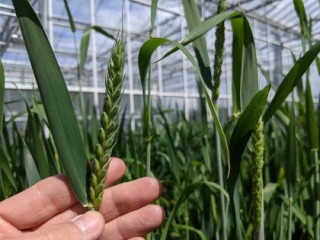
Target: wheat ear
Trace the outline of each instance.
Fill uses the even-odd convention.
[[[111,57],[109,62],[105,85],[106,83],[106,93],[104,105],[101,115],[100,122],[101,126],[98,133],[98,141],[95,147],[95,159],[93,160],[93,164],[89,190],[90,204],[87,205],[90,210],[99,210],[103,197],[103,192],[106,182],[106,175],[112,150],[116,142],[116,137],[118,130],[118,118],[122,93],[122,88],[124,76],[124,61],[125,57],[123,40],[117,39],[113,48]]]
[[[220,89],[220,78],[222,70],[223,58],[224,47],[225,37],[225,26],[224,21],[217,26],[216,33],[215,47],[214,66],[214,71],[213,80],[214,84],[213,89],[213,100],[216,102],[218,100]],[[226,0],[218,0],[218,5],[217,14],[222,13],[226,11],[227,5]]]
[[[252,194],[253,194],[252,198],[253,204],[253,219],[254,235],[254,239],[259,239],[260,231],[262,216],[262,191],[263,187],[262,174],[263,163],[264,151],[264,136],[263,132],[264,130],[263,121],[260,119],[255,128],[252,137],[252,143],[253,147],[252,154],[252,186],[253,190]]]

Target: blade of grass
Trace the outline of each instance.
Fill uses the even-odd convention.
[[[306,103],[306,121],[307,121],[306,125],[307,129],[307,133],[311,150],[312,151],[318,151],[319,147],[319,143],[318,132],[319,125],[317,123],[316,116],[312,94],[310,83],[309,79],[307,82],[306,89],[306,97],[305,95]]]
[[[320,42],[318,42],[312,46],[294,65],[286,75],[283,80],[275,94],[263,117],[264,122],[267,122],[275,112],[281,105],[292,91],[295,85],[300,81],[302,76],[307,70],[311,64],[315,59],[320,51]]]
[[[175,205],[167,219],[165,226],[162,232],[160,240],[166,240],[175,215],[180,206],[181,206],[188,197],[192,194],[194,190],[200,188],[198,187],[204,186],[208,187],[208,189],[214,193],[214,192],[218,191],[222,192],[228,201],[229,203],[229,196],[227,192],[219,185],[218,184],[213,182],[203,181],[204,182],[199,182],[193,183],[185,187],[177,199]]]
[[[304,4],[302,0],[295,0],[293,1],[295,10],[298,16],[300,25],[301,35],[302,48],[305,53],[306,47],[306,40],[310,46],[312,45],[311,28],[309,28],[308,24],[307,15],[305,9]]]
[[[202,36],[192,41],[192,42],[195,53],[200,71],[201,75],[207,86],[211,89],[213,88],[212,75],[211,71],[207,45],[206,38]],[[182,0],[183,7],[185,16],[189,31],[191,31],[196,28],[198,28],[201,21],[197,4],[194,0]]]
[[[183,225],[177,224],[173,224],[173,226],[174,228],[187,230],[193,232],[198,235],[198,236],[201,240],[205,240],[207,239],[203,233],[199,230],[196,228],[189,225]]]
[[[23,141],[24,147],[25,145],[24,156],[24,164],[26,175],[26,177],[27,183],[29,187],[40,181],[41,179],[39,172],[33,158],[30,155],[30,153],[27,148],[26,145],[25,141]]]
[[[108,38],[115,40],[115,37],[111,34],[109,33],[99,26],[92,26],[85,28],[82,34],[80,45],[80,52],[79,71],[79,75],[81,76],[83,72],[84,67],[87,57],[90,40],[90,34],[92,30],[94,30],[99,33]]]
[[[4,102],[4,91],[5,79],[4,70],[1,59],[0,60],[0,135],[2,132],[3,124],[4,112],[3,114]]]
[[[174,139],[171,132],[170,125],[167,119],[163,110],[162,111],[159,105],[158,107],[158,111],[163,121],[163,125],[166,135],[167,140],[168,138],[168,147],[169,145],[168,153],[169,157],[171,160],[171,165],[173,176],[174,176],[177,183],[180,184],[181,179],[180,178],[180,163],[178,160],[177,152],[176,147],[174,143]]]
[[[318,137],[318,129],[319,127],[317,123],[312,94],[310,83],[308,78],[306,89],[306,120],[307,134],[309,142],[311,154],[312,161],[315,165],[314,178],[313,176],[314,183],[313,181],[314,189],[314,225],[315,223],[314,231],[314,235],[315,239],[320,239],[320,218],[319,220],[320,212],[320,189],[319,191],[320,183],[320,177],[318,159],[319,146]]]
[[[86,155],[74,111],[66,85],[61,72],[51,47],[39,20],[36,14],[27,0],[12,0],[14,6],[31,64],[37,81],[41,96],[46,112],[50,128],[61,160],[67,176],[76,195],[81,204],[87,205],[87,192],[86,188],[87,184],[87,163]]]
[[[138,57],[139,70],[140,74],[141,80],[145,78],[147,69],[150,62],[151,57],[156,48],[164,44],[170,43],[174,45],[181,50],[191,63],[193,65],[194,69],[198,76],[202,85],[209,108],[211,114],[219,135],[222,146],[222,148],[228,164],[228,168],[227,172],[229,172],[229,151],[227,141],[220,121],[218,117],[216,109],[207,90],[203,79],[202,78],[200,71],[196,62],[189,51],[185,47],[178,43],[164,38],[155,38],[147,40],[140,49]]]
[[[68,4],[67,0],[63,0],[64,2],[64,3],[67,13],[70,25],[71,30],[72,32],[76,32],[76,29],[72,14],[71,13],[70,8]]]
[[[10,168],[9,161],[8,157],[6,155],[1,147],[0,148],[0,171],[2,170],[5,175],[13,188],[17,191],[17,186],[15,178],[13,174],[13,170]]]
[[[296,135],[295,124],[296,126],[295,117],[294,104],[291,104],[292,109],[291,109],[289,114],[290,118],[289,117],[290,120],[288,128],[288,135],[286,143],[286,159],[284,163],[285,175],[286,189],[288,199],[289,198],[293,198],[295,195],[296,177],[297,179],[296,172],[296,157],[297,153],[296,144]]]
[[[270,88],[270,86],[266,86],[266,87],[258,92],[252,99],[248,105],[241,115],[234,129],[229,143],[231,167],[231,172],[229,180],[229,193],[233,194],[235,190],[235,185],[239,175],[241,158],[243,152],[251,135],[251,134],[263,112],[265,106],[267,102],[267,99]]]
[[[43,179],[50,176],[51,175],[49,165],[47,154],[45,147],[45,145],[42,133],[41,125],[38,117],[35,113],[31,113],[30,109],[27,105],[28,111],[28,118],[26,132],[25,136],[26,142],[27,145],[30,151],[39,171],[39,173],[42,179]]]
[[[220,23],[224,21],[228,18],[231,18],[236,17],[240,15],[240,12],[234,11],[236,12],[225,12],[217,15],[207,20],[202,22],[197,25],[197,27],[192,29],[185,38],[181,41],[180,42],[181,45],[185,46],[191,43],[201,37],[206,33],[216,26]],[[166,53],[159,61],[175,52],[179,49],[178,47],[174,47]]]
[[[292,102],[292,108],[290,114],[290,121],[288,129],[287,146],[286,150],[286,154],[285,167],[284,166],[285,172],[285,187],[287,194],[286,193],[289,203],[289,207],[288,212],[289,210],[288,225],[288,240],[292,240],[292,226],[293,222],[292,215],[292,207],[293,197],[295,196],[296,176],[296,153],[297,155],[296,148],[296,135],[295,124],[296,126],[295,117],[294,105]]]
[[[155,21],[157,12],[158,0],[152,0],[151,5],[151,27],[149,33],[149,34],[151,37],[154,29]]]

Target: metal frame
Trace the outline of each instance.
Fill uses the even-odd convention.
[[[288,14],[287,18],[292,20],[295,16],[295,12],[287,13],[285,1],[281,3],[277,1],[267,1],[268,5],[261,4],[265,1],[259,1],[255,4],[250,1],[241,1],[240,4],[243,10],[247,12],[249,17],[254,23],[252,27],[254,28],[256,21],[266,22],[267,29],[266,38],[256,34],[255,38],[261,41],[265,41],[267,45],[267,62],[272,62],[270,44],[280,45],[282,49],[290,49],[299,54],[299,47],[297,50],[293,48],[294,39],[298,37],[299,33],[298,28],[289,21],[287,26],[283,19],[276,21],[272,18],[274,15],[271,8],[276,8],[278,3],[284,6],[283,15]],[[127,45],[126,88],[124,93],[129,98],[127,119],[131,122],[132,129],[136,126],[136,120],[139,120],[141,116],[141,109],[136,109],[135,96],[142,97],[142,91],[134,87],[136,80],[136,58],[138,49],[132,43],[138,39],[148,39],[148,28],[139,34],[133,33],[131,23],[132,18],[131,7],[136,4],[144,6],[150,7],[150,1],[146,0],[123,0],[124,19],[125,23],[124,28],[125,38]],[[188,119],[190,112],[190,99],[198,99],[198,94],[194,91],[190,92],[190,76],[194,71],[188,66],[186,58],[181,57],[182,69],[174,69],[175,62],[168,64],[159,61],[156,66],[157,72],[156,74],[158,81],[159,90],[152,90],[152,95],[164,101],[166,98],[170,98],[174,101],[175,98],[183,99],[186,116]],[[12,72],[30,74],[31,68],[27,67],[28,71],[24,70],[29,63],[25,61],[17,61],[9,58],[7,54],[25,54],[24,49],[16,48],[15,41],[21,41],[21,39],[16,40],[12,37],[18,34],[18,29],[11,5],[0,4],[0,18],[6,18],[5,23],[0,28],[0,55],[7,70],[6,74],[9,80]],[[99,73],[105,69],[105,63],[98,60],[103,56],[100,52],[101,49],[97,49],[98,40],[95,32],[93,31],[91,37],[91,50],[88,56],[88,61],[91,65],[91,69],[88,70],[88,74],[92,74],[92,84],[85,85],[81,88],[85,93],[92,94],[94,106],[99,106],[99,96],[105,91],[101,83],[105,79],[99,79]],[[54,36],[55,29],[59,26],[68,28],[69,24],[66,15],[60,16],[53,15],[53,4],[59,0],[43,0],[40,5],[42,9],[40,14],[51,43],[59,40],[59,36]],[[183,17],[183,11],[182,6],[178,9],[169,9],[164,0],[159,0],[159,11],[165,12],[172,17],[163,20],[157,19],[155,31],[155,35],[160,35],[160,31],[164,29],[178,17]],[[224,61],[224,79],[227,91],[222,91],[220,99],[227,102],[228,112],[231,113],[231,81],[230,50],[225,53],[227,60]],[[183,83],[176,86],[182,86],[182,90],[178,92],[175,90],[173,81],[169,79],[172,83],[172,91],[164,91],[164,84],[167,80],[164,73],[171,69],[172,73],[180,70],[183,78]],[[76,20],[76,24],[80,32],[87,26],[96,24],[95,5],[102,0],[89,0],[90,10],[90,18],[88,22]],[[27,83],[22,79],[12,79],[16,85],[9,82],[5,83],[7,89],[15,90],[17,86],[22,89],[32,91],[35,86],[33,81]],[[214,15],[216,5],[216,1],[202,0],[198,0],[202,11],[204,17],[207,10]],[[180,21],[179,26],[172,28],[171,33],[178,31],[183,37],[187,31],[184,21]],[[276,28],[281,41],[276,41],[272,39],[269,33],[269,29],[271,26]],[[306,4],[309,8],[308,11],[315,15],[319,12],[311,3],[318,0],[306,0]],[[67,51],[61,51],[55,48],[56,54],[64,54],[71,59],[75,57],[73,50]],[[64,72],[72,78],[76,76],[76,66]],[[69,86],[70,92],[76,92],[81,89],[74,84]],[[109,27],[101,26],[112,32],[116,32],[119,26]],[[313,81],[315,93],[319,93],[319,82]],[[228,38],[231,37],[231,29],[227,27],[226,33]],[[158,56],[161,56],[164,52],[162,48],[157,49]],[[107,53],[110,49],[104,49],[104,59],[108,58]],[[231,4],[228,9],[237,9],[238,5]],[[270,66],[263,66],[272,74],[272,70]],[[191,86],[197,87],[193,76]],[[284,40],[284,33],[289,34],[289,39]],[[213,46],[209,46],[210,53],[214,53]],[[315,40],[320,39],[320,34],[315,34]],[[39,1],[35,0],[31,2],[35,4]],[[111,2],[120,0],[107,0]],[[71,5],[76,1],[70,1]],[[285,59],[281,60],[285,62],[289,60]],[[23,122],[26,119],[20,118]],[[257,52],[259,55],[259,48]]]

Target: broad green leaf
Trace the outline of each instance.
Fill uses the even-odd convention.
[[[240,165],[242,154],[253,131],[258,121],[262,114],[266,104],[268,95],[270,88],[269,84],[268,86],[258,92],[253,98],[241,115],[234,129],[229,143],[230,155],[230,164],[231,166],[229,182],[228,181],[229,186],[229,190],[230,194],[233,194],[236,182],[238,178],[240,169]]]
[[[278,108],[280,107],[287,97],[292,91],[296,85],[301,79],[303,75],[307,70],[311,64],[315,59],[320,51],[320,41],[314,45],[297,61],[284,78],[270,104],[264,114],[263,118],[264,122],[267,122]]]
[[[244,35],[242,55],[241,79],[240,88],[240,96],[241,110],[245,109],[255,94],[259,91],[258,70],[254,40],[253,34],[248,20],[244,14],[242,15],[243,23],[243,31],[242,29]]]
[[[256,57],[256,53],[253,34],[248,20],[246,16],[243,14],[236,17],[231,18],[232,29],[233,31],[232,68],[233,72],[232,71],[233,80],[232,84],[233,96],[233,103],[236,105],[233,108],[234,113],[241,112],[249,103],[254,95],[258,92],[259,88],[258,73],[258,66]]]
[[[244,41],[243,22],[243,18],[240,16],[236,17],[234,17],[231,22],[233,35],[232,54],[232,100],[233,106],[232,104],[233,112],[234,114],[239,113],[241,112],[240,91],[241,86],[242,58]]]
[[[169,42],[169,40],[162,38],[153,38],[143,43],[145,44],[141,46],[138,57],[138,61],[139,71],[142,89],[145,95],[146,85],[145,87],[146,83],[147,70],[148,70],[152,54],[159,46],[168,42]]]
[[[87,183],[87,167],[88,163],[75,114],[65,82],[51,47],[39,20],[36,14],[27,0],[12,0],[16,13],[29,57],[40,92],[41,96],[46,112],[49,124],[61,161],[71,185],[80,203],[84,205],[87,203],[87,193],[86,189]]]
[[[4,112],[3,114],[4,104],[4,92],[5,80],[4,69],[0,58],[0,135],[2,132],[3,124]]]
[[[309,141],[310,147],[313,151],[318,150],[319,146],[318,137],[318,130],[319,126],[317,123],[316,114],[315,112],[313,98],[310,83],[308,79],[306,89],[306,98],[305,96],[306,102],[306,121],[307,133]]]
[[[149,33],[151,37],[154,29],[154,28],[156,16],[157,12],[158,0],[152,0],[151,5],[151,27]]]
[[[111,34],[106,31],[100,27],[98,26],[90,26],[92,27],[88,27],[83,31],[80,46],[80,53],[79,72],[80,76],[82,75],[84,67],[87,57],[90,39],[90,34],[92,30],[94,30],[99,33],[108,38],[115,40],[115,37]]]
[[[250,138],[252,133],[258,122],[262,114],[266,104],[270,86],[268,85],[263,89],[255,94],[247,106],[243,111],[234,129],[229,143],[231,172],[228,183],[228,190],[233,199],[232,204],[232,208],[234,212],[235,221],[236,227],[236,231],[233,233],[235,238],[242,239],[241,230],[240,207],[240,203],[239,192],[235,189],[238,179],[240,172],[240,164],[243,152]],[[252,64],[256,68],[258,65]],[[252,81],[257,81],[257,79],[252,79]],[[254,91],[254,88],[251,89]]]
[[[185,56],[186,56],[193,66],[199,78],[203,88],[208,105],[214,122],[216,126],[225,156],[228,163],[228,170],[229,168],[229,153],[227,141],[220,121],[218,117],[216,109],[207,90],[203,79],[202,78],[200,71],[196,62],[189,51],[182,45],[176,42],[163,38],[155,38],[147,40],[140,49],[138,57],[138,62],[140,75],[142,83],[144,84],[144,81],[150,60],[152,55],[156,48],[163,44],[170,43],[174,45],[182,51]]]
[[[210,62],[208,52],[207,43],[205,37],[206,36],[201,36],[192,42],[195,53],[197,59],[200,72],[204,81],[210,89],[213,87],[212,79],[212,75],[210,66]],[[201,21],[198,8],[196,2],[193,0],[182,0],[184,11],[185,16],[189,31],[191,32],[193,29],[198,28]]]

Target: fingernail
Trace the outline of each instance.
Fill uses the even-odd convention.
[[[79,216],[72,220],[73,224],[74,224],[84,233],[85,239],[86,240],[93,240],[98,238],[102,232],[101,221],[102,221],[101,218],[97,212],[88,212],[84,214]]]

